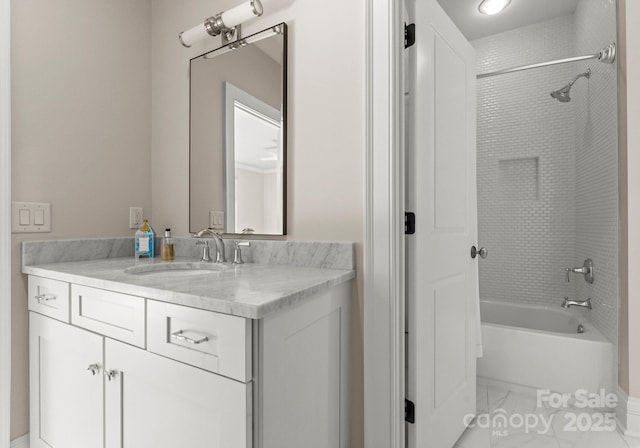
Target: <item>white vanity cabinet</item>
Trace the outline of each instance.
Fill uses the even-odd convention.
[[[30,321],[30,448],[51,448],[98,447],[102,446],[103,432],[103,377],[102,373],[103,357],[103,337],[41,315],[31,311]]]
[[[32,312],[30,316],[31,408],[31,448],[139,447],[172,448],[179,446],[198,447],[206,439],[208,447],[248,448],[251,444],[251,383],[243,383],[190,366]]]
[[[29,279],[30,328],[31,448],[174,448],[178,446],[216,448],[249,448],[348,447],[348,408],[347,404],[349,293],[348,282],[334,287],[261,319],[250,319],[33,276]],[[52,311],[35,298],[48,292],[57,287],[56,309]]]
[[[105,368],[107,373],[105,387],[105,448],[140,447],[167,448],[183,447],[244,448],[251,446],[251,383],[243,383],[165,358],[107,338],[105,346]]]

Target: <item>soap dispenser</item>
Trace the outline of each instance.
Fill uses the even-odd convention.
[[[143,224],[140,228],[135,234],[135,258],[146,258],[144,257],[153,258],[154,256],[154,245],[155,233],[154,231],[148,222],[148,220],[144,220]]]
[[[161,260],[166,261],[170,261],[174,260],[175,256],[174,245],[174,241],[171,235],[171,228],[165,229],[165,234],[162,240],[161,245]]]

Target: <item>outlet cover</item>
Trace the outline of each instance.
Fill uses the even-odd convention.
[[[129,207],[129,229],[137,229],[141,227],[143,223],[143,207]]]
[[[47,233],[51,232],[51,203],[12,202],[12,233]]]

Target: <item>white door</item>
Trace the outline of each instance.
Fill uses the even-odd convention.
[[[31,448],[99,448],[103,446],[103,377],[101,368],[103,357],[102,337],[30,311],[30,444]],[[97,364],[98,368],[88,369],[93,364]]]
[[[476,303],[478,291],[477,259],[470,258],[470,247],[477,244],[475,143],[475,56],[472,47],[434,0],[415,0],[416,44],[410,48],[409,145],[407,153],[407,209],[416,213],[416,233],[406,238],[407,268],[408,398],[415,403],[415,424],[408,424],[407,431],[410,448],[451,448],[465,428],[464,416],[475,413],[476,363]]]
[[[135,348],[106,338],[105,347],[105,365],[108,372],[114,371],[115,375],[105,383],[105,444],[107,448],[174,448],[178,447],[237,448],[247,448],[252,445],[251,402],[252,383],[246,384]]]

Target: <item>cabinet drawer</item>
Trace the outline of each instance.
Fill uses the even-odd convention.
[[[173,359],[244,382],[251,380],[251,321],[244,318],[172,304],[148,300],[147,324],[148,332],[147,338],[148,350]]]
[[[69,321],[69,284],[65,282],[30,275],[28,279],[28,309],[68,323]]]
[[[71,285],[71,322],[75,325],[91,330],[111,338],[118,340],[143,348],[145,347],[145,298],[123,294],[79,285]]]

